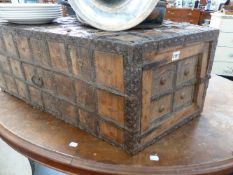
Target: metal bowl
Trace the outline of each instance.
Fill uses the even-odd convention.
[[[76,14],[81,21],[90,25],[96,28],[108,31],[119,31],[129,29],[137,25],[146,19],[151,13],[154,9],[159,0],[69,0],[69,2],[76,13]]]

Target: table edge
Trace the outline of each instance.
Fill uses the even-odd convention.
[[[29,142],[11,132],[0,123],[0,137],[8,144],[14,149],[29,158],[46,166],[68,173],[81,173],[84,175],[90,175],[90,173],[93,175],[109,174],[126,175],[137,175],[146,174],[150,175],[159,174],[169,175],[174,174],[185,175],[200,174],[209,174],[213,173],[217,175],[217,173],[229,173],[233,171],[233,158],[228,159],[215,162],[211,163],[200,164],[176,166],[171,166],[163,167],[165,166],[147,167],[143,167],[120,165],[107,164],[90,160],[85,160],[74,157],[53,151],[39,146]],[[60,156],[66,157],[69,162],[62,161],[55,158]],[[70,164],[75,161],[75,167],[74,164]],[[51,157],[51,154],[56,157]]]

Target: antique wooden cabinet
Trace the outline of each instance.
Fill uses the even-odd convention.
[[[200,114],[202,110],[211,69],[218,35],[218,30],[191,25],[166,22],[162,25],[149,29],[136,29],[120,32],[106,32],[82,26],[68,18],[56,24],[40,26],[21,26],[0,23],[0,85],[4,91],[24,100],[28,103],[50,113],[59,118],[90,133],[95,136],[119,147],[131,154],[135,154],[168,133]]]
[[[165,19],[170,20],[176,22],[189,22],[187,23],[202,25],[205,19],[210,19],[211,17],[210,13],[212,12],[210,11],[204,11],[199,9],[183,8],[178,8],[170,7],[172,8],[167,8]]]
[[[187,22],[193,24],[198,24],[199,22],[200,15],[200,11],[199,9],[183,8],[167,8],[166,15],[166,19],[168,19],[172,21],[179,22]]]

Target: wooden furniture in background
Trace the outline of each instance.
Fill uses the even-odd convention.
[[[233,15],[226,15],[222,13],[213,13],[210,25],[211,27],[219,29],[220,31],[217,47],[215,55],[213,70],[213,74],[214,73],[221,75],[229,76],[233,77]]]
[[[207,4],[207,0],[200,0],[200,4],[203,6],[205,6]]]
[[[206,19],[210,19],[210,12],[204,11],[198,9],[184,8],[167,8],[165,19],[170,20],[176,22],[187,22],[193,24],[197,24],[201,25],[204,21]]]
[[[30,158],[45,165],[71,174],[88,175],[99,175],[103,174],[108,175],[145,175],[143,174],[152,175],[192,175],[196,174],[221,175],[227,175],[233,172],[233,139],[232,135],[233,131],[233,92],[233,82],[214,75],[210,81],[204,110],[201,116],[154,144],[135,156],[130,156],[121,150],[93,137],[77,128],[63,122],[46,113],[40,111],[5,93],[0,92],[0,136],[11,146],[16,150]],[[150,160],[150,155],[155,155],[159,156],[159,161],[154,161]],[[68,146],[72,142],[79,143],[76,148]]]
[[[165,18],[172,21],[179,22],[187,22],[193,24],[198,24],[199,22],[200,14],[200,10],[196,9],[182,8],[167,8],[166,14]]]
[[[10,3],[12,1],[10,0],[0,0],[0,3]]]
[[[211,13],[212,13],[214,12],[204,11],[200,11],[200,16],[198,24],[201,25],[203,24],[205,20],[210,20],[211,18]]]

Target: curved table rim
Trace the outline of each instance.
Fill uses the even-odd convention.
[[[77,171],[81,173],[89,174],[91,169],[93,175],[96,174],[106,173],[107,174],[117,174],[121,175],[132,174],[137,175],[146,174],[150,175],[159,174],[174,174],[175,172],[180,174],[192,174],[193,170],[195,170],[195,174],[205,174],[217,172],[224,170],[233,170],[233,158],[220,161],[212,163],[201,164],[197,164],[185,166],[170,166],[165,168],[160,166],[152,167],[140,167],[132,166],[118,165],[106,164],[94,161],[88,160],[83,161],[82,159],[78,160],[79,164],[75,167],[68,164],[65,165],[64,162],[58,161],[52,158],[51,153],[56,155],[60,154],[60,156],[65,156],[60,153],[41,147],[36,146],[32,143],[28,142],[5,129],[1,124],[0,127],[0,135],[4,141],[17,151],[30,158],[45,165],[56,169],[60,171],[71,173],[77,173]],[[43,155],[36,153],[38,152],[43,153]],[[32,149],[27,149],[29,147]],[[50,154],[46,154],[49,152]]]

